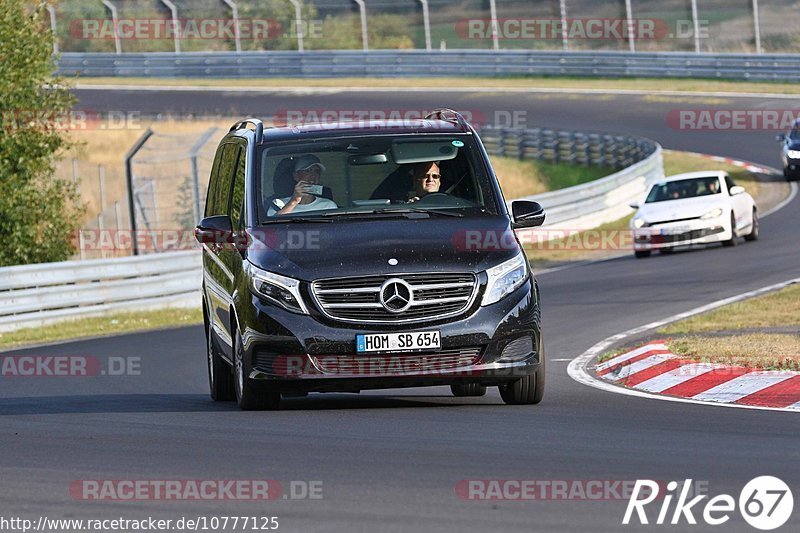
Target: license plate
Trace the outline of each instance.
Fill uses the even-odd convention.
[[[441,349],[440,331],[420,331],[414,332],[373,334],[356,335],[357,352],[361,353],[374,352],[396,352],[426,350]]]

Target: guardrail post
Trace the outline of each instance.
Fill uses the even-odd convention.
[[[304,32],[302,22],[302,16],[301,5],[299,0],[289,0],[295,9],[295,23],[297,35],[298,49],[299,53],[304,51],[303,34]]]
[[[111,14],[113,27],[113,32],[115,44],[115,50],[118,55],[122,53],[121,40],[119,33],[119,25],[118,12],[116,6],[109,1],[111,0],[101,0],[104,6],[108,8]]]
[[[241,41],[240,22],[238,12],[238,7],[236,3],[232,0],[222,0],[226,5],[231,8],[232,14],[232,18],[234,22],[234,35],[236,52],[238,53],[242,51],[241,46]]]
[[[756,54],[762,54],[763,52],[761,42],[760,20],[759,11],[759,7],[758,0],[752,0],[754,19],[754,30],[755,36]]]
[[[361,26],[362,45],[364,51],[369,51],[368,38],[368,31],[366,11],[366,6],[364,0],[354,0],[359,7],[360,14]]]
[[[426,46],[426,50],[430,51],[432,48],[431,41],[430,26],[429,11],[428,4],[428,0],[419,0],[422,5],[423,13],[423,19],[425,38]]]
[[[152,129],[148,128],[129,150],[125,157],[126,180],[128,196],[128,203],[132,240],[132,255],[139,255],[138,245],[136,235],[136,222],[133,183],[133,178],[132,159],[144,145],[154,133]]]
[[[174,33],[174,45],[176,55],[181,53],[180,37],[181,31],[181,25],[178,16],[177,6],[170,0],[159,0],[171,11],[173,29]]]

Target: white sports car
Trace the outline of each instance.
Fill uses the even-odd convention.
[[[658,249],[663,253],[672,251],[673,247],[721,242],[725,246],[735,246],[739,236],[751,241],[758,239],[759,229],[757,207],[752,197],[741,186],[737,186],[725,171],[703,171],[675,175],[653,184],[642,204],[631,204],[637,211],[631,222],[635,255],[640,258],[649,256],[652,250]]]

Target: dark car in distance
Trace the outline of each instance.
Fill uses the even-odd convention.
[[[800,119],[796,120],[787,134],[781,134],[777,136],[777,140],[782,143],[782,152],[781,154],[784,178],[789,181],[800,179]]]
[[[507,404],[537,404],[542,398],[546,379],[538,284],[513,229],[542,225],[545,215],[539,203],[516,200],[508,210],[485,149],[475,129],[455,110],[437,110],[421,120],[302,125],[297,127],[265,128],[260,120],[248,119],[234,125],[218,146],[210,179],[204,216],[194,233],[202,245],[203,271],[202,301],[207,345],[207,366],[212,399],[237,401],[242,409],[276,409],[282,396],[302,396],[312,392],[357,392],[370,389],[448,385],[455,396],[482,396],[488,386],[497,386]]]

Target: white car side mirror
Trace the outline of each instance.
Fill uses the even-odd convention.
[[[741,194],[745,192],[745,191],[744,187],[740,186],[735,186],[730,188],[730,195],[733,196]]]
[[[629,204],[629,207],[633,209],[638,209],[640,206],[638,202],[633,202]]]

